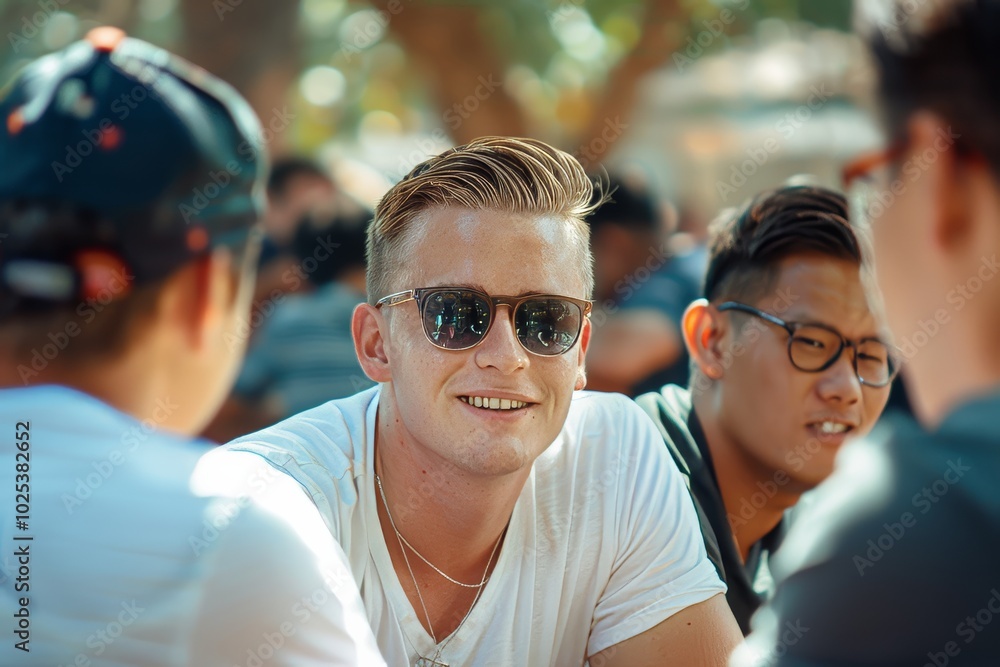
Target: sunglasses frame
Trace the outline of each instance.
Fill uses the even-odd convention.
[[[417,302],[421,323],[421,327],[428,341],[437,348],[449,351],[463,351],[475,348],[487,338],[497,320],[497,308],[502,305],[509,306],[509,320],[518,342],[528,353],[541,357],[555,357],[563,355],[573,349],[579,341],[585,320],[591,316],[593,301],[555,294],[530,294],[521,296],[499,295],[491,295],[479,289],[460,286],[442,286],[438,287],[417,288],[394,293],[379,299],[375,304],[376,308],[395,306],[412,300]],[[490,318],[486,329],[478,341],[469,346],[457,348],[445,347],[433,340],[423,323],[425,305],[429,296],[441,292],[467,292],[480,296],[488,304]],[[517,309],[523,304],[536,299],[560,299],[571,303],[579,308],[581,312],[580,322],[572,344],[559,353],[548,355],[535,352],[528,348],[517,334],[514,322]]]

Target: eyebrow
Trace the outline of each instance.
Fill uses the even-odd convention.
[[[843,331],[835,325],[808,315],[803,314],[802,317],[788,317],[782,314],[775,315],[789,324],[810,325],[817,325],[834,330],[840,335],[846,339],[860,342],[872,340],[878,341],[887,345],[889,344],[877,331],[873,334],[865,335],[855,338],[851,338],[845,335]]]

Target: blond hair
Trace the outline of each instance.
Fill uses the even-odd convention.
[[[589,245],[589,227],[583,219],[603,202],[594,196],[595,188],[577,159],[538,140],[503,137],[483,137],[424,161],[387,192],[377,205],[367,233],[367,270],[366,281],[369,303],[373,303],[393,291],[417,286],[395,284],[416,239],[413,222],[421,213],[433,207],[453,206],[476,210],[490,210],[513,214],[548,215],[559,217],[566,221],[571,238],[579,254],[585,294],[589,298],[593,289],[593,260]]]

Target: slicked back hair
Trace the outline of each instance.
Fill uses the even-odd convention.
[[[814,186],[789,186],[761,193],[741,209],[725,212],[712,224],[709,259],[703,294],[709,301],[730,300],[753,302],[771,290],[778,278],[778,264],[787,257],[803,253],[815,253],[854,262],[861,266],[863,254],[859,240],[848,221],[847,203],[844,196],[834,191]]]
[[[419,165],[387,192],[377,205],[367,233],[367,300],[372,304],[391,292],[420,286],[400,284],[416,238],[420,214],[432,208],[450,206],[476,210],[488,210],[517,215],[553,216],[565,220],[579,259],[578,266],[588,299],[593,291],[593,261],[589,246],[589,227],[583,220],[602,202],[592,203],[594,187],[577,159],[540,141],[505,137],[483,137],[429,159]]]

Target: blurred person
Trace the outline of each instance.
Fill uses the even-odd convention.
[[[228,85],[172,55],[110,27],[89,32],[87,39],[28,65],[3,92],[0,105],[0,382],[0,420],[6,432],[0,478],[7,502],[0,525],[3,547],[0,612],[14,626],[0,649],[0,665],[229,666],[267,659],[273,665],[382,665],[342,548],[325,532],[321,517],[299,487],[252,456],[219,458],[206,443],[192,439],[227,393],[244,348],[223,343],[248,305],[257,257],[266,159],[259,151],[261,128],[248,104]]]
[[[258,453],[307,489],[347,554],[381,650],[392,665],[581,665],[587,660],[604,666],[721,665],[741,637],[723,596],[724,588],[707,557],[691,499],[652,422],[625,397],[584,391],[584,358],[591,332],[589,297],[593,289],[587,225],[593,187],[576,159],[535,140],[487,137],[426,160],[383,196],[368,231],[367,302],[354,310],[353,329],[357,353],[365,373],[379,385],[346,399],[333,401],[228,445],[229,451]]]
[[[366,226],[372,215],[360,211],[328,222],[307,221],[300,225],[292,245],[299,263],[291,276],[304,277],[314,286],[313,290],[285,297],[278,294],[270,309],[262,309],[254,314],[259,322],[259,332],[254,336],[231,396],[203,435],[219,442],[225,442],[331,400],[346,397],[374,384],[364,374],[354,350],[351,329],[352,312],[357,305],[365,300],[365,252]],[[252,316],[247,329],[258,323]]]
[[[844,448],[834,475],[817,493],[815,504],[790,533],[779,559],[779,577],[774,601],[758,613],[748,644],[734,657],[733,665],[829,666],[851,664],[956,666],[997,664],[1000,653],[1000,606],[996,555],[1000,550],[1000,497],[996,477],[1000,466],[1000,346],[996,343],[1000,316],[1000,262],[1000,137],[997,133],[1000,2],[967,0],[912,5],[901,1],[858,4],[865,38],[874,54],[887,149],[850,163],[844,177],[874,246],[876,276],[885,298],[886,317],[906,361],[906,383],[918,423],[888,414],[868,441]]]
[[[758,195],[741,209],[732,209],[717,221],[712,233],[704,297],[690,304],[683,318],[683,336],[694,364],[690,388],[670,385],[636,400],[657,423],[669,451],[688,481],[699,513],[709,555],[728,586],[727,600],[744,633],[749,632],[751,615],[774,591],[768,560],[781,544],[788,526],[787,510],[833,471],[834,457],[846,438],[868,433],[884,408],[898,364],[882,339],[862,274],[862,249],[847,219],[847,203],[842,195],[820,187],[783,187]]]
[[[309,287],[308,282],[292,280],[288,277],[300,260],[296,255],[295,242],[299,227],[310,219],[333,216],[336,189],[331,178],[323,168],[311,159],[296,156],[278,159],[273,163],[267,182],[268,206],[263,221],[264,236],[259,262],[259,273],[254,298],[255,304],[272,298],[275,291],[282,293],[293,293]]]
[[[680,364],[686,368],[687,362],[679,326],[685,307],[698,296],[697,283],[676,272],[667,241],[666,226],[654,199],[644,188],[622,181],[615,184],[611,199],[596,209],[587,219],[591,232],[591,247],[594,257],[596,315],[593,339],[587,359],[589,388],[602,391],[615,391],[631,395],[637,383],[658,371]]]

